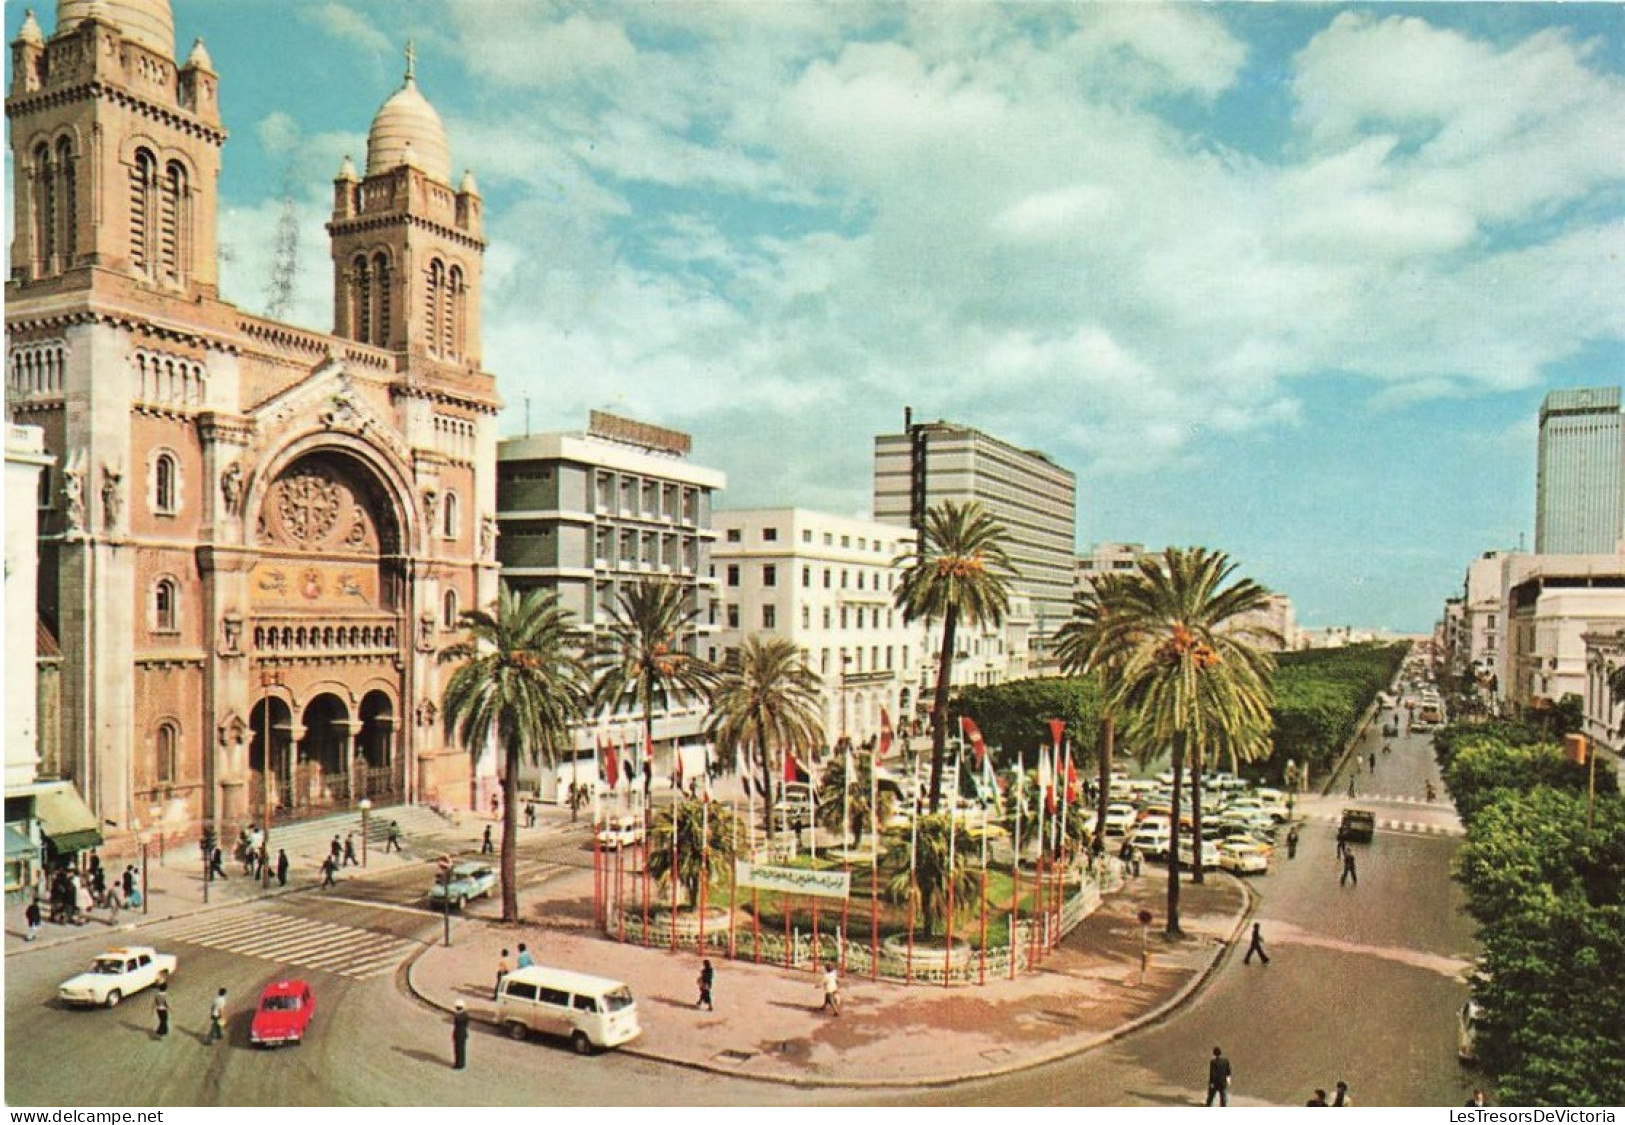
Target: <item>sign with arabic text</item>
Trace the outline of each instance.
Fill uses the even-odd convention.
[[[846,899],[850,892],[850,876],[848,872],[826,871],[759,865],[743,861],[735,861],[735,881],[739,887],[752,887],[781,893]]]

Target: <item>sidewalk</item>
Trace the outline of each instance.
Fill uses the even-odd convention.
[[[1232,877],[1212,872],[1203,886],[1183,885],[1180,906],[1187,940],[1169,945],[1161,936],[1167,876],[1159,869],[1129,882],[1069,935],[1035,972],[972,987],[906,986],[844,975],[840,1018],[820,1014],[819,973],[726,958],[726,931],[710,958],[716,969],[715,1012],[695,1009],[700,958],[693,952],[650,949],[606,939],[592,928],[592,872],[574,873],[520,899],[525,924],[464,923],[453,947],[429,946],[409,964],[408,985],[415,995],[448,1012],[462,999],[476,1021],[494,1022],[493,984],[500,952],[526,941],[537,961],[627,981],[638,1000],[644,1033],[622,1051],[698,1069],[799,1085],[868,1086],[926,1085],[1006,1072],[1087,1050],[1159,1016],[1193,992],[1242,928],[1248,892]],[[1144,907],[1160,920],[1151,928],[1151,967],[1141,983],[1139,911]]]

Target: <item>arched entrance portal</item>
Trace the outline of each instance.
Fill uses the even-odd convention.
[[[251,714],[251,740],[249,754],[249,768],[251,773],[248,816],[256,822],[264,818],[264,810],[269,807],[273,815],[284,814],[291,806],[292,780],[292,731],[291,712],[286,700],[272,696],[256,702]],[[269,796],[266,791],[266,748],[268,737],[270,747]]]
[[[270,792],[274,816],[292,820],[352,806],[364,797],[380,803],[406,799],[405,753],[400,743],[399,701],[407,697],[405,670],[412,660],[413,579],[404,534],[413,501],[389,483],[394,477],[377,452],[343,443],[307,449],[276,471],[258,497],[254,519],[256,559],[247,577],[252,620],[247,631],[259,683],[274,697]],[[255,744],[250,788],[263,815],[265,764]]]

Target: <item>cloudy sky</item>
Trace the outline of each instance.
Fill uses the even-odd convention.
[[[1251,576],[1293,597],[1302,622],[1426,630],[1478,552],[1532,542],[1535,412],[1548,389],[1625,380],[1625,5],[1371,5],[723,2],[549,3],[514,0],[174,0],[180,53],[202,35],[218,69],[228,129],[220,222],[226,296],[260,311],[282,198],[291,190],[302,222],[295,322],[331,328],[331,269],[323,227],[341,157],[363,161],[370,117],[402,80],[404,40],[416,38],[419,86],[446,121],[455,172],[472,167],[486,201],[485,359],[508,403],[503,430],[577,428],[596,407],[693,432],[697,460],[728,472],[727,506],[792,504],[844,513],[868,511],[873,434],[898,430],[905,405],[1044,451],[1078,475],[1078,539],[1221,547]]]

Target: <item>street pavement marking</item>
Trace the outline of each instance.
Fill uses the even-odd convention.
[[[154,938],[217,949],[273,962],[329,971],[360,980],[386,972],[417,944],[408,939],[291,915],[257,912],[249,917],[228,922],[179,920],[154,927]]]

